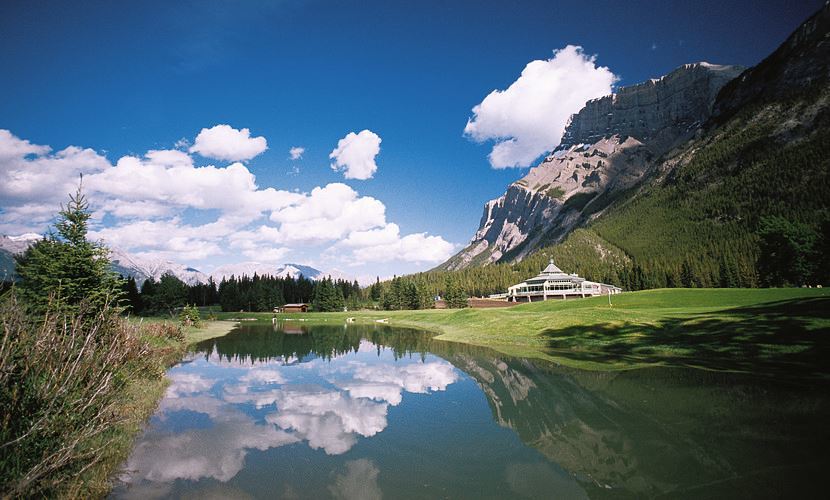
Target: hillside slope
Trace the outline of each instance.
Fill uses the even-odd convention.
[[[450,270],[462,269],[472,265],[520,259],[547,243],[561,241],[573,228],[583,225],[615,199],[641,182],[657,159],[677,145],[689,140],[709,116],[718,91],[741,71],[739,67],[699,63],[684,65],[661,78],[622,88],[615,94],[590,101],[571,120],[564,133],[561,145],[523,178],[509,186],[504,195],[487,203],[479,228],[469,245],[441,267]]]
[[[830,206],[830,159],[827,155],[830,139],[830,75],[827,62],[830,58],[830,6],[826,6],[805,23],[771,56],[724,87],[714,104],[714,114],[707,124],[701,137],[689,143],[676,154],[657,165],[653,178],[596,220],[590,229],[622,249],[642,266],[649,287],[676,284],[686,271],[700,287],[718,285],[724,271],[735,276],[738,285],[750,286],[765,282],[755,266],[759,251],[758,230],[763,217],[774,216],[821,231],[827,220]]]
[[[600,241],[623,252],[627,259],[617,259],[611,281],[630,289],[675,286],[754,286],[765,283],[756,263],[759,253],[759,228],[764,217],[776,216],[813,232],[813,238],[830,240],[826,232],[830,199],[830,162],[826,153],[830,145],[830,28],[830,6],[826,5],[800,27],[768,58],[734,78],[735,68],[704,64],[688,65],[659,80],[620,90],[619,94],[589,102],[566,129],[561,148],[507,190],[506,195],[487,204],[481,227],[469,246],[438,269],[455,270],[494,263],[514,264],[534,254],[556,255],[559,245],[576,245],[573,229],[583,227],[582,241]],[[669,96],[647,91],[662,82],[684,89]],[[584,273],[597,280],[607,275],[607,270]],[[661,103],[660,112],[651,112],[655,99]],[[568,271],[586,267],[577,262]],[[580,246],[587,256],[592,248]]]

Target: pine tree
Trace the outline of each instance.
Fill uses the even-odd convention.
[[[418,299],[418,309],[430,309],[434,307],[434,297],[429,291],[426,284],[423,280],[419,280],[416,286],[416,292]]]
[[[88,221],[91,216],[88,204],[80,187],[66,206],[62,206],[56,225],[57,234],[50,233],[48,237],[35,243],[17,260],[17,272],[21,280],[18,290],[24,301],[37,311],[44,311],[51,300],[54,306],[77,311],[83,303],[88,315],[102,310],[106,304],[116,304],[121,294],[118,277],[110,270],[107,249],[101,245],[87,241]]]
[[[157,310],[156,299],[155,297],[157,284],[153,278],[149,276],[143,283],[140,291],[141,297],[140,301],[142,308],[141,313],[143,314],[155,312]]]
[[[345,306],[345,300],[343,291],[341,287],[333,287],[331,297],[330,307],[328,310],[331,312],[340,312],[344,310]]]
[[[160,280],[156,290],[155,301],[158,308],[165,310],[172,316],[175,309],[185,305],[187,297],[187,287],[181,280],[171,274],[164,274]]]
[[[376,302],[380,300],[380,295],[383,290],[383,285],[380,284],[380,278],[379,276],[375,278],[375,284],[370,287],[369,294],[369,298]]]
[[[814,273],[814,264],[816,260],[813,251],[819,238],[815,230],[805,224],[793,222],[778,216],[762,218],[759,229],[760,243],[760,253],[757,266],[764,285],[768,286],[797,285],[805,284]]]
[[[445,296],[444,298],[447,308],[463,308],[467,306],[467,297],[465,292],[461,289],[459,287],[454,276],[450,275],[447,275],[445,283]]]
[[[135,280],[132,276],[128,276],[126,280],[122,280],[122,285],[123,297],[122,304],[128,311],[134,314],[140,314],[142,309],[141,296],[138,290]]]
[[[695,286],[695,277],[690,264],[688,260],[684,260],[681,267],[680,280],[682,287],[687,288],[691,288]]]

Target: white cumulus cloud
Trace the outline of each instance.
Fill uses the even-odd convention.
[[[360,195],[347,185],[340,183],[332,183],[322,187],[315,187],[309,195],[291,206],[272,212],[270,217],[271,221],[280,222],[280,240],[289,243],[319,243],[339,239],[353,231],[366,230],[386,224],[385,205],[375,198]]]
[[[496,143],[488,157],[492,168],[527,167],[541,155],[555,148],[559,143],[570,116],[580,110],[588,100],[610,94],[617,77],[606,67],[597,67],[594,56],[587,56],[579,46],[569,45],[555,52],[551,59],[533,61],[527,64],[518,79],[505,90],[494,90],[479,104],[473,108],[473,117],[469,119],[464,130],[465,135],[479,143],[493,139]]]
[[[381,138],[375,133],[367,129],[356,134],[351,132],[338,142],[337,146],[328,157],[334,161],[330,167],[336,171],[343,171],[346,179],[366,180],[372,178],[378,167],[374,158],[380,153]]]
[[[291,161],[292,160],[296,160],[301,159],[305,151],[304,147],[295,146],[295,147],[290,148],[289,153]]]
[[[265,137],[251,137],[249,128],[238,130],[226,124],[220,124],[210,128],[203,128],[197,136],[194,143],[188,150],[192,153],[197,153],[204,157],[229,161],[242,161],[250,159],[264,152],[267,148],[267,142]]]
[[[55,152],[50,146],[36,145],[0,128],[0,233],[15,234],[46,231],[61,203],[77,189],[79,174],[83,174],[84,192],[90,202],[93,215],[89,236],[137,257],[168,260],[184,264],[244,258],[262,262],[279,263],[295,252],[327,252],[327,263],[371,265],[375,262],[436,262],[448,258],[454,246],[441,238],[421,233],[402,235],[397,225],[387,220],[385,204],[373,197],[363,196],[344,183],[332,183],[303,192],[259,186],[254,172],[238,161],[222,166],[200,166],[189,152],[181,150],[151,150],[141,155],[122,156],[113,162],[94,150],[71,146]]]
[[[382,226],[369,229],[352,231],[346,238],[340,241],[333,247],[332,251],[346,250],[350,252],[346,255],[352,264],[358,265],[370,262],[388,262],[393,260],[417,263],[435,263],[442,262],[450,258],[456,250],[456,246],[439,236],[431,236],[426,233],[417,233],[401,236],[399,226],[394,223],[388,223]]]

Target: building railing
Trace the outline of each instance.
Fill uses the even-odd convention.
[[[583,290],[579,289],[570,289],[568,290],[555,290],[519,292],[514,292],[512,296],[538,296],[547,295],[551,296],[562,295],[574,295],[591,294],[599,291],[598,290],[592,289],[587,289]]]

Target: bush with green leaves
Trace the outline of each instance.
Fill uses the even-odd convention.
[[[182,325],[188,327],[193,326],[198,327],[200,324],[200,313],[197,307],[189,305],[187,305],[180,310],[179,319]]]

